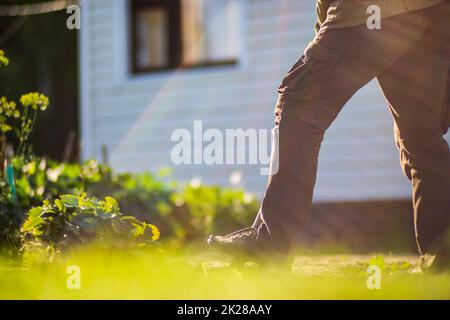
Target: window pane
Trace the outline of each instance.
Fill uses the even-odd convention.
[[[156,67],[164,67],[168,66],[169,62],[168,33],[168,16],[167,11],[163,8],[154,7],[147,9],[143,9],[137,12],[136,18],[137,56],[136,67],[142,69]]]
[[[210,0],[205,8],[206,26],[206,33],[205,38],[207,55],[209,60],[217,61],[236,58],[238,53],[239,25],[240,20],[237,1],[235,0]]]
[[[205,28],[204,23],[204,0],[182,0],[182,4],[181,8],[182,14],[182,33],[183,55],[183,63],[188,64],[196,64],[205,60],[204,31]]]
[[[199,64],[207,62],[214,62],[233,59],[237,57],[238,51],[239,11],[238,0],[182,0],[182,31],[183,53],[183,62],[186,64]]]

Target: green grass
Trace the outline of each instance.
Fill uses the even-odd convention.
[[[126,252],[83,248],[69,254],[60,256],[51,263],[27,265],[22,263],[0,262],[0,299],[7,299],[450,299],[450,273],[442,274],[414,274],[410,273],[417,261],[415,256],[379,256],[375,260],[374,255],[335,254],[331,255],[310,253],[297,256],[293,265],[292,272],[272,267],[263,268],[250,265],[240,268],[230,267],[229,258],[218,253],[204,250],[185,252],[161,252],[137,250]],[[382,267],[381,290],[368,290],[366,284],[367,277],[366,268],[372,262]],[[68,290],[66,283],[68,276],[66,272],[69,265],[79,265],[81,272],[81,290]]]

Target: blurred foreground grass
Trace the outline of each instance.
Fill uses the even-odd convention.
[[[250,265],[244,268],[236,268],[231,266],[227,257],[215,252],[200,250],[185,252],[161,252],[138,250],[128,252],[85,248],[62,256],[48,264],[28,265],[4,261],[0,261],[0,299],[7,299],[450,299],[450,273],[436,275],[428,274],[413,274],[409,272],[417,262],[417,258],[410,256],[384,256],[340,254],[330,255],[309,253],[298,255],[293,264],[292,272],[275,268],[259,268]],[[381,290],[368,290],[366,285],[368,264],[379,264],[382,271]],[[69,265],[78,265],[81,271],[81,290],[68,290],[66,283],[69,276],[66,272]]]

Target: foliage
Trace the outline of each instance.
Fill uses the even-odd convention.
[[[18,230],[24,216],[22,206],[17,202],[17,198],[14,180],[14,171],[12,161],[13,151],[12,146],[15,140],[19,143],[16,153],[16,159],[21,159],[24,163],[31,155],[31,147],[26,145],[35,124],[38,112],[46,110],[49,104],[49,100],[45,95],[35,92],[27,94],[22,95],[20,99],[20,105],[4,96],[0,96],[0,201],[0,250],[6,250],[11,254],[11,248],[16,248],[19,244],[19,234]],[[0,66],[5,66],[9,64],[9,60],[5,55],[4,51],[0,50]]]
[[[236,228],[248,225],[258,209],[258,204],[254,196],[243,191],[199,184],[193,184],[184,186],[168,181],[163,177],[146,172],[133,174],[129,173],[115,173],[107,166],[99,164],[93,160],[80,164],[59,163],[54,161],[37,158],[27,160],[22,157],[18,157],[13,160],[16,178],[17,207],[10,198],[8,211],[13,212],[15,217],[20,217],[14,224],[16,230],[25,217],[25,212],[32,207],[40,205],[46,198],[51,202],[57,202],[60,194],[80,194],[84,192],[100,199],[110,195],[117,200],[123,211],[136,217],[140,220],[157,225],[161,232],[165,241],[180,243],[202,240],[210,233],[226,233]]]
[[[23,93],[36,91],[36,88],[45,88],[40,90],[49,97],[53,107],[44,112],[39,112],[38,118],[28,142],[33,144],[33,151],[40,155],[46,155],[53,159],[68,159],[75,161],[78,155],[78,149],[76,145],[70,152],[64,153],[65,147],[70,143],[72,135],[76,133],[79,124],[77,118],[79,100],[78,93],[78,55],[77,44],[78,32],[74,32],[65,28],[68,13],[64,10],[50,14],[34,15],[21,18],[4,16],[0,18],[1,49],[5,51],[11,61],[8,66],[4,68],[0,67],[0,96],[5,95],[19,104],[20,97]],[[1,0],[0,4],[41,3],[46,1],[40,0]],[[5,32],[12,29],[16,32]]]
[[[21,95],[19,106],[15,101],[10,100],[6,97],[0,95],[0,203],[0,250],[5,250],[11,255],[12,248],[16,248],[20,245],[19,236],[19,227],[24,217],[23,207],[28,208],[30,203],[29,200],[24,198],[23,188],[18,188],[21,193],[21,201],[17,201],[16,190],[14,180],[14,172],[24,168],[18,168],[18,164],[33,163],[28,161],[31,156],[31,147],[26,145],[35,124],[38,112],[46,110],[49,104],[49,100],[45,95],[35,92]],[[9,64],[9,60],[5,55],[4,51],[0,50],[0,66],[5,66]],[[13,161],[13,152],[12,147],[14,141],[18,141],[18,146],[16,150],[16,156]],[[7,146],[9,146],[9,152],[7,156]],[[15,171],[13,162],[16,161]]]
[[[17,255],[17,250],[20,246],[20,237],[19,228],[22,221],[23,213],[20,208],[15,205],[10,196],[6,191],[7,188],[6,181],[0,178],[0,189],[1,187],[0,196],[0,255],[9,257]]]
[[[28,162],[22,158],[18,158],[13,161],[16,174],[17,201],[23,209],[38,205],[45,199],[55,200],[60,194],[85,192],[100,198],[110,195],[116,199],[125,212],[130,213],[142,220],[152,222],[158,226],[166,239],[181,241],[191,241],[200,239],[212,232],[218,232],[222,233],[230,231],[237,227],[248,225],[258,209],[258,204],[254,196],[243,191],[224,188],[217,186],[193,185],[182,186],[172,182],[164,182],[163,177],[146,172],[133,174],[129,173],[115,173],[107,166],[98,164],[95,160],[88,161],[81,165],[62,163],[36,158]]]
[[[45,199],[55,200],[61,194],[73,193],[78,194],[89,189],[91,185],[98,183],[109,176],[109,168],[105,166],[101,166],[95,161],[88,161],[82,164],[61,163],[41,158],[34,157],[28,161],[23,157],[16,157],[13,161],[13,166],[15,171],[15,175],[17,194],[17,201],[20,206],[24,208],[29,208],[37,205]]]
[[[258,204],[254,196],[243,191],[224,188],[218,186],[192,185],[188,186],[173,194],[171,199],[179,211],[178,215],[187,217],[185,224],[178,231],[184,232],[183,236],[189,240],[201,238],[210,233],[228,233],[240,227],[248,226],[251,222],[258,210]]]
[[[16,135],[19,140],[19,146],[17,150],[17,154],[21,155],[27,141],[31,133],[36,122],[37,115],[39,111],[45,111],[49,104],[49,99],[45,96],[39,93],[33,92],[21,96],[20,102],[23,107],[22,116],[21,114],[20,121],[21,121],[19,130],[17,130]]]
[[[5,133],[12,131],[14,137],[19,141],[19,145],[16,151],[16,155],[22,155],[24,150],[26,149],[26,144],[36,122],[38,112],[46,110],[49,104],[49,99],[45,95],[35,92],[25,94],[20,97],[20,109],[14,101],[10,101],[7,97],[1,96],[0,99],[0,132],[2,135],[2,146],[7,144]],[[4,52],[0,50],[0,65],[7,65],[9,61]],[[0,161],[4,162],[4,146],[0,152]]]
[[[7,66],[9,64],[9,60],[5,55],[4,51],[2,50],[0,50],[0,67],[3,66]]]
[[[104,177],[100,182],[89,185],[88,192],[99,197],[110,195],[117,199],[121,206],[144,221],[150,221],[156,224],[161,230],[165,239],[175,240],[177,242],[187,242],[199,240],[204,240],[204,237],[213,232],[226,233],[238,227],[248,226],[258,209],[258,204],[254,196],[239,190],[229,189],[217,186],[208,186],[200,184],[180,185],[169,181],[165,183],[163,178],[147,172],[133,174],[127,173],[115,174],[111,171],[109,177]]]
[[[12,118],[16,119],[20,117],[20,111],[16,109],[16,104],[14,101],[10,101],[5,97],[0,97],[0,132],[5,133],[12,130],[12,127],[10,123],[10,119]]]
[[[142,246],[150,244],[159,239],[160,234],[158,228],[154,225],[139,221],[136,217],[121,215],[117,201],[111,197],[100,200],[81,195],[66,194],[53,201],[44,201],[41,206],[32,208],[28,213],[27,217],[20,230],[23,240],[23,250],[27,257],[43,251],[51,256],[55,251],[71,247],[75,244],[85,244],[93,242],[101,243],[107,247],[124,247],[137,245]]]
[[[138,174],[122,173],[114,173],[107,165],[100,165],[93,159],[82,164],[62,163],[34,156],[27,144],[34,127],[38,113],[46,110],[49,104],[49,99],[40,93],[32,92],[21,97],[19,105],[5,97],[0,97],[0,125],[2,141],[0,151],[0,187],[0,248],[18,248],[25,241],[25,247],[53,248],[89,240],[87,229],[91,228],[96,236],[104,237],[104,232],[118,225],[115,221],[127,222],[133,225],[135,234],[144,234],[151,232],[154,236],[160,232],[149,222],[158,225],[165,239],[180,242],[202,239],[210,232],[225,233],[237,227],[248,225],[258,208],[254,197],[239,190],[226,189],[216,186],[205,186],[197,183],[185,186],[166,181],[167,176],[155,175],[147,172]],[[9,179],[4,173],[6,132],[18,142],[17,154],[8,160]],[[124,212],[132,213],[135,218],[124,217],[112,209],[114,218],[104,216],[102,206],[116,198]],[[86,211],[101,213],[93,215],[98,218],[89,217],[93,222],[77,233],[69,227],[82,216],[87,218]],[[87,194],[106,200],[101,201],[83,196],[59,196],[66,194],[78,195]],[[0,50],[0,64],[6,65],[9,61]],[[77,206],[67,207],[69,199],[77,199]],[[28,235],[20,237],[20,228],[22,224],[21,233]],[[113,229],[111,235],[116,236]]]

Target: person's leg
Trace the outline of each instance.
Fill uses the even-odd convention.
[[[444,12],[437,16],[434,23],[417,45],[382,73],[378,78],[379,83],[391,109],[395,122],[394,131],[397,145],[399,149],[402,167],[406,175],[412,182],[414,215],[416,238],[420,253],[433,252],[433,242],[443,235],[450,226],[450,155],[449,146],[442,136],[447,132],[449,125],[450,91],[450,11]]]
[[[261,219],[267,228],[270,238],[278,248],[287,250],[294,244],[306,222],[311,206],[316,175],[319,150],[325,132],[349,98],[359,89],[375,77],[407,51],[419,40],[432,21],[429,9],[405,14],[383,20],[381,30],[370,30],[365,26],[343,29],[328,29],[319,33],[305,53],[305,57],[297,63],[287,75],[280,87],[280,94],[276,110],[276,125],[279,129],[279,171],[270,178],[260,211]]]
[[[260,235],[264,230],[265,237],[269,238],[271,243],[281,250],[288,250],[295,241],[306,222],[312,201],[320,146],[326,130],[337,116],[344,105],[355,92],[378,75],[393,62],[410,49],[421,37],[432,21],[428,9],[400,15],[383,20],[381,30],[369,30],[365,25],[356,27],[341,29],[321,29],[305,51],[304,55],[292,68],[285,77],[279,88],[279,97],[276,109],[275,129],[279,132],[278,172],[271,176],[263,199],[259,216],[254,227],[260,227]],[[242,239],[241,234],[233,234],[232,239],[219,239],[211,235],[209,242],[233,243],[234,238]]]

